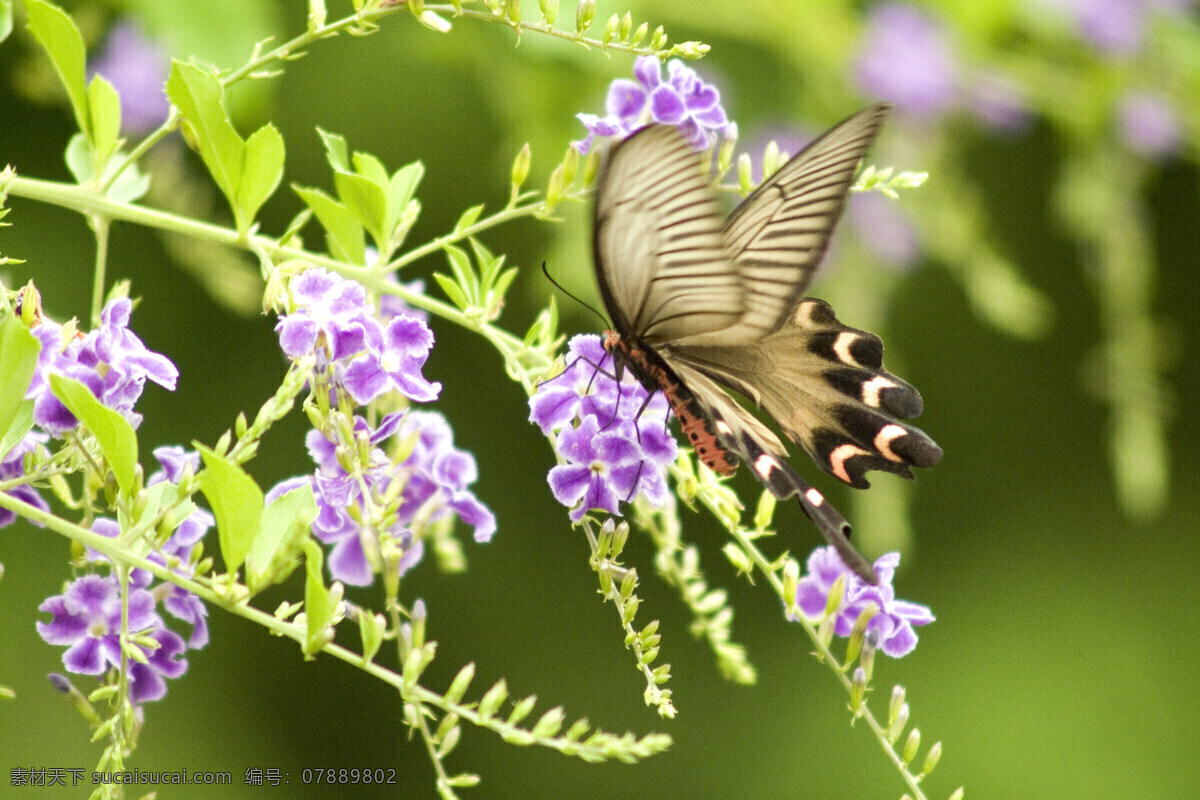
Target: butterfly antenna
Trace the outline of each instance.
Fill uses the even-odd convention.
[[[609,320],[595,308],[582,300],[559,283],[548,271],[547,263],[543,260],[542,265],[542,271],[545,276],[558,290],[590,311],[600,319],[603,326],[608,327],[610,324]]]

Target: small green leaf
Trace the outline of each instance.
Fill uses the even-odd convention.
[[[101,404],[86,386],[75,380],[52,374],[49,378],[51,391],[82,424],[89,430],[98,442],[123,494],[129,494],[135,489],[138,446],[135,432],[127,420],[119,413]]]
[[[424,175],[425,171],[423,163],[419,161],[415,161],[399,169],[391,178],[389,188],[389,195],[396,208],[401,209],[405,208],[414,196],[417,188]]]
[[[498,303],[503,300],[512,282],[518,273],[518,269],[514,267],[502,273],[496,281],[492,290]]]
[[[33,407],[34,403],[31,398],[21,401],[11,422],[6,430],[0,433],[0,459],[9,454],[12,449],[18,444],[33,427]]]
[[[269,123],[255,131],[245,142],[244,157],[238,192],[238,208],[245,217],[244,221],[247,227],[267,199],[274,193],[283,175],[285,152],[282,136],[274,126]]]
[[[321,137],[325,147],[327,160],[334,170],[348,172],[352,171],[349,159],[348,150],[345,139],[341,135],[328,132],[318,127],[317,132]]]
[[[479,289],[478,279],[471,267],[468,255],[461,249],[452,245],[445,245],[444,250],[457,284],[473,303],[478,301]]]
[[[245,145],[230,122],[223,106],[223,89],[215,76],[192,65],[174,61],[166,86],[168,97],[191,127],[202,159],[236,214],[239,187],[242,173]]]
[[[305,555],[305,617],[307,629],[303,651],[308,656],[313,656],[318,652],[330,641],[328,627],[331,623],[340,597],[325,586],[323,579],[323,552],[319,544],[311,538],[306,538],[301,541]]]
[[[260,526],[246,558],[246,583],[252,594],[288,578],[297,565],[301,551],[301,541],[307,533],[318,512],[311,486],[306,484],[276,498],[263,512]]]
[[[382,188],[363,176],[353,173],[340,171],[335,173],[334,180],[338,196],[344,205],[354,216],[375,241],[378,247],[383,250],[387,239],[384,227],[387,210],[387,201]]]
[[[17,416],[25,394],[32,381],[41,347],[39,339],[30,332],[18,318],[9,315],[0,325],[0,436],[7,432]],[[6,450],[0,452],[0,458],[5,454]]]
[[[42,0],[26,0],[27,25],[31,32],[46,51],[68,95],[80,131],[91,138],[91,133],[85,77],[86,53],[82,36],[72,20],[63,10]]]
[[[11,33],[13,25],[13,9],[11,0],[0,0],[0,42],[3,42]]]
[[[119,145],[121,118],[120,99],[116,90],[107,80],[97,74],[88,86],[89,110],[91,125],[91,136],[95,162],[103,169]]]
[[[334,258],[358,265],[365,264],[365,246],[363,229],[354,216],[347,208],[321,190],[293,185],[294,189],[311,209],[326,232],[327,247]]]
[[[250,476],[239,466],[199,443],[194,443],[201,455],[205,468],[200,474],[200,487],[213,511],[218,530],[220,547],[228,572],[234,572],[244,563],[260,525],[263,513],[264,499],[262,491]]]
[[[355,172],[383,189],[387,186],[389,181],[386,169],[378,158],[368,153],[355,152],[352,157]]]
[[[456,235],[460,235],[473,225],[480,217],[485,207],[484,204],[479,204],[468,209],[461,215],[453,230]]]
[[[440,273],[434,273],[434,277],[446,294],[457,307],[462,310],[466,310],[470,304],[465,296],[453,279]]]

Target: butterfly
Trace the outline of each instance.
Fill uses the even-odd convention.
[[[649,392],[663,391],[699,459],[719,474],[732,475],[742,460],[777,499],[795,498],[851,570],[873,584],[877,580],[871,565],[849,542],[850,526],[842,515],[787,463],[788,451],[776,434],[725,391],[732,388],[766,411],[790,441],[802,448],[820,468],[855,488],[867,488],[866,471],[879,469],[912,479],[911,466],[932,467],[943,452],[923,431],[902,421],[920,415],[924,402],[915,388],[882,368],[883,345],[878,336],[840,324],[829,304],[803,295],[826,250],[861,161],[890,111],[881,103],[859,111],[817,139],[778,170],[724,219],[715,192],[701,172],[698,156],[673,126],[649,125],[612,147],[598,180],[594,224],[594,259],[599,289],[613,327],[604,334],[604,349],[613,356],[618,376],[627,368]]]

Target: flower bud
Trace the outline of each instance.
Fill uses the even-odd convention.
[[[595,12],[595,0],[580,0],[579,4],[577,7],[576,32],[581,35],[587,31],[593,20]]]

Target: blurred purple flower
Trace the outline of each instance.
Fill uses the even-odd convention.
[[[1028,98],[1022,86],[1014,80],[998,72],[984,72],[974,78],[967,93],[969,103],[972,111],[977,117],[992,129],[1006,133],[1022,133],[1030,127],[1031,115]]]
[[[703,82],[695,71],[676,59],[668,63],[668,79],[663,82],[660,61],[652,56],[642,56],[635,61],[634,72],[637,80],[616,79],[611,83],[606,102],[607,115],[603,117],[582,113],[576,115],[588,130],[588,136],[573,144],[580,153],[587,154],[595,136],[615,136],[623,138],[652,122],[678,127],[694,149],[701,150],[713,143],[719,133],[724,132],[730,123],[720,103],[719,91],[712,85]]]
[[[885,2],[871,8],[867,21],[866,30],[855,66],[856,79],[863,92],[872,97],[891,102],[899,109],[923,117],[935,117],[949,110],[958,100],[957,83],[959,70],[949,32],[939,21],[919,9],[899,2]]]
[[[1069,18],[1079,36],[1103,54],[1120,57],[1133,55],[1144,47],[1150,15],[1156,13],[1171,15],[1187,14],[1194,6],[1196,0],[1042,0],[1043,4]]]
[[[164,91],[164,86],[170,67],[170,60],[164,48],[144,36],[136,24],[127,19],[116,23],[109,31],[104,49],[94,61],[89,74],[99,73],[114,86],[120,96],[122,115],[122,130],[135,134],[148,133],[166,120],[170,107]]]
[[[879,638],[880,648],[888,656],[899,658],[915,649],[918,637],[912,627],[931,623],[935,618],[928,607],[895,598],[892,581],[901,556],[897,553],[888,553],[876,560],[874,567],[879,583],[873,586],[864,582],[846,567],[834,548],[827,546],[813,551],[806,564],[806,574],[800,579],[797,589],[797,604],[807,618],[816,622],[824,616],[829,594],[839,576],[846,577],[846,594],[836,613],[835,634],[848,638],[859,615],[872,602],[878,610],[867,626],[867,633],[875,632]]]
[[[662,393],[657,393],[647,402],[647,392],[628,370],[619,384],[602,371],[613,362],[596,335],[579,335],[570,340],[567,368],[558,376],[541,384],[530,400],[530,419],[548,435],[557,433],[556,451],[566,462],[551,469],[547,478],[556,499],[571,509],[570,518],[577,522],[591,509],[619,514],[619,503],[632,501],[635,495],[643,493],[653,505],[661,505],[666,499],[665,467],[676,458],[677,446],[666,427],[668,404]]]
[[[921,248],[919,233],[915,225],[903,211],[900,204],[877,191],[854,193],[847,207],[846,219],[857,232],[856,240],[860,242],[882,262],[898,269],[905,269],[913,265],[920,256]]]
[[[1127,94],[1120,100],[1117,111],[1120,131],[1125,142],[1135,153],[1150,160],[1159,160],[1167,158],[1177,152],[1183,144],[1183,133],[1180,120],[1175,110],[1167,98],[1157,93],[1146,91],[1135,91]]]

